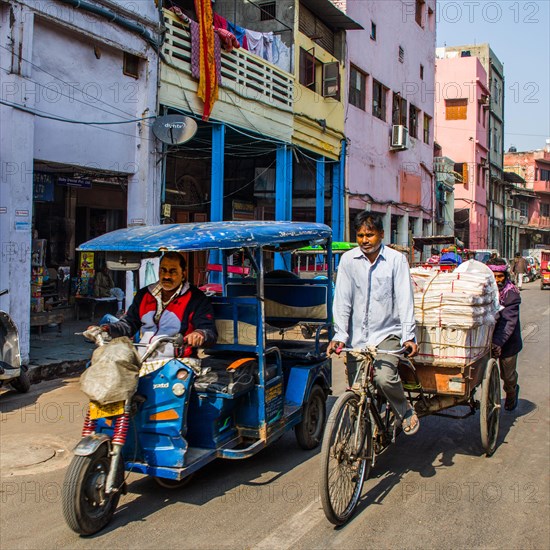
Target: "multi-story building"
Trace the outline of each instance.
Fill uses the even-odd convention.
[[[455,162],[448,157],[440,156],[434,156],[434,162],[435,184],[435,205],[434,234],[438,235],[453,236],[455,231],[454,224],[454,192],[455,184],[462,184],[462,176],[455,171]]]
[[[521,251],[525,249],[534,248],[540,245],[550,245],[550,140],[547,140],[545,149],[523,152],[516,151],[512,148],[504,156],[504,165],[509,180],[514,180],[510,193],[511,207],[519,211],[518,228],[518,238],[510,243],[510,251]]]
[[[248,38],[246,47],[220,52],[221,78],[218,97],[208,121],[199,121],[197,137],[187,143],[168,149],[165,158],[166,183],[164,203],[170,206],[170,217],[176,221],[236,219],[283,220],[304,220],[328,223],[332,226],[335,240],[344,237],[344,169],[346,156],[344,128],[344,95],[340,84],[346,81],[345,64],[346,30],[362,28],[327,0],[288,0],[255,4],[241,0],[219,0],[213,5],[218,23]],[[188,22],[165,10],[164,19],[167,29],[161,73],[159,99],[162,111],[198,117],[204,105],[197,95],[198,82],[192,73],[192,41],[189,26],[196,17],[192,1],[174,0],[173,4],[181,8]],[[265,40],[266,48],[253,50],[248,41]]]
[[[140,2],[139,12],[131,11],[123,0],[77,2],[73,0],[15,1],[0,0],[0,231],[2,238],[2,260],[0,264],[0,289],[9,288],[9,294],[0,298],[0,309],[9,311],[20,330],[22,359],[27,361],[29,350],[31,287],[31,262],[45,263],[55,278],[59,267],[64,267],[74,276],[77,270],[75,248],[82,242],[97,235],[126,225],[158,222],[161,184],[150,117],[156,115],[157,101],[159,18],[154,2]],[[45,243],[42,258],[31,258],[32,236]],[[36,276],[40,282],[48,271]]]
[[[485,70],[477,57],[442,57],[436,60],[436,88],[438,92],[435,111],[435,139],[442,149],[442,154],[455,160],[455,170],[463,175],[463,184],[455,186],[455,235],[471,249],[481,249],[488,248],[488,229],[487,196],[488,179],[487,112],[489,91],[484,83],[487,79]]]
[[[432,221],[435,211],[433,160],[434,75],[435,27],[435,0],[418,0],[414,2],[365,2],[341,1],[337,3],[348,15],[361,24],[364,29],[348,33],[349,80],[347,94],[345,133],[349,141],[349,153],[347,169],[347,190],[349,215],[351,219],[361,210],[367,209],[384,213],[385,241],[405,245],[411,245],[410,236],[433,232]]]
[[[499,250],[503,254],[510,255],[510,251],[506,247],[505,235],[506,215],[505,205],[504,154],[504,108],[505,82],[503,65],[489,45],[486,43],[478,45],[474,44],[437,48],[437,57],[444,58],[469,57],[476,57],[484,68],[487,76],[484,84],[490,91],[487,104],[488,122],[486,129],[487,135],[487,160],[489,167],[489,176],[487,192],[487,208],[488,224],[487,247]]]

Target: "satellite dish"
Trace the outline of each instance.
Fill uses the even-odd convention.
[[[153,133],[161,142],[171,145],[183,144],[193,138],[197,130],[197,124],[194,119],[186,116],[178,115],[165,115],[157,118],[153,125]]]

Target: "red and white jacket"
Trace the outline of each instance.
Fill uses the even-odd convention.
[[[108,329],[112,337],[127,336],[131,338],[139,331],[141,343],[149,343],[159,336],[174,336],[179,332],[184,336],[196,330],[202,331],[205,337],[204,348],[216,343],[217,337],[212,305],[209,300],[202,291],[186,282],[167,304],[163,305],[161,299],[161,286],[157,283],[153,284],[138,291],[127,313],[116,323],[111,324]],[[183,356],[196,355],[196,350],[186,346]]]

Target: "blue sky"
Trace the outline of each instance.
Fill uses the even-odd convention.
[[[550,138],[550,0],[437,0],[437,46],[488,43],[504,65],[506,83],[505,110],[505,151],[514,144],[519,151],[544,148],[546,138]]]

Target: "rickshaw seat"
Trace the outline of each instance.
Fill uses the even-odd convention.
[[[194,389],[199,392],[211,392],[227,394],[233,396],[247,391],[253,387],[255,382],[255,373],[258,369],[258,364],[256,358],[252,357],[246,358],[241,358],[236,361],[234,357],[210,355],[203,358],[201,362],[201,367],[211,369],[207,373],[198,377],[194,383]],[[236,362],[241,363],[235,368],[229,369]]]

